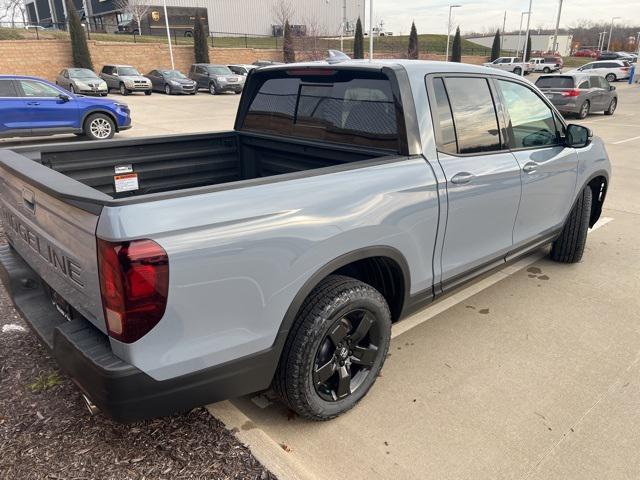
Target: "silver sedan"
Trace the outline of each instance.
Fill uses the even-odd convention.
[[[96,75],[92,70],[81,68],[68,68],[62,70],[56,79],[56,84],[73,93],[92,95],[107,96],[108,90],[106,82]]]

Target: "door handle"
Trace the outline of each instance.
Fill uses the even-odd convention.
[[[40,102],[32,101],[31,102],[27,102],[27,105],[36,105],[34,106],[40,105]]]
[[[470,182],[474,177],[474,175],[468,172],[459,172],[451,178],[451,182],[455,184],[465,184]]]
[[[535,162],[532,161],[527,163],[522,167],[523,172],[528,173],[532,173],[536,171],[538,166],[539,165]]]

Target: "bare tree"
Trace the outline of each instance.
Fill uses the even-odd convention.
[[[25,5],[23,0],[0,0],[0,22],[5,23],[10,23],[12,29],[16,27],[16,22],[20,22],[24,25],[26,24]]]
[[[142,34],[141,23],[143,17],[147,14],[151,7],[148,3],[149,0],[115,0],[114,5],[115,3],[116,8],[121,10],[124,14],[130,14],[133,19],[137,25],[138,34]]]
[[[275,24],[281,27],[282,31],[282,35],[284,36],[284,25],[288,20],[290,24],[295,13],[295,9],[291,1],[287,0],[278,0],[276,4],[273,7],[272,12],[273,16],[273,20]]]

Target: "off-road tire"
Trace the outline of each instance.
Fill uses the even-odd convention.
[[[366,395],[378,376],[388,352],[391,330],[391,318],[389,308],[383,296],[373,287],[350,277],[335,275],[330,275],[325,279],[311,292],[302,305],[287,338],[273,382],[273,388],[287,405],[300,416],[317,421],[329,420],[351,409]],[[326,340],[328,332],[352,309],[364,309],[375,317],[379,334],[377,350],[373,364],[361,384],[345,398],[329,401],[322,398],[316,389],[313,378],[313,372],[320,345]]]
[[[553,242],[550,254],[551,259],[557,262],[566,263],[578,263],[582,258],[585,247],[589,225],[592,203],[592,190],[587,186],[580,194],[574,206],[571,211],[559,237]]]

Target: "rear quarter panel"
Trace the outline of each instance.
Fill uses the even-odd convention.
[[[340,256],[365,247],[388,246],[399,250],[410,266],[410,291],[414,293],[432,286],[432,260],[438,221],[438,203],[436,183],[432,170],[422,156],[323,174],[317,171],[305,177],[240,188],[103,209],[96,235],[107,240],[152,238],[168,252],[170,266],[170,285],[168,303],[164,317],[150,333],[130,346],[112,340],[112,347],[117,355],[159,380],[196,371],[263,350],[271,346],[289,305],[307,280],[323,266]]]

